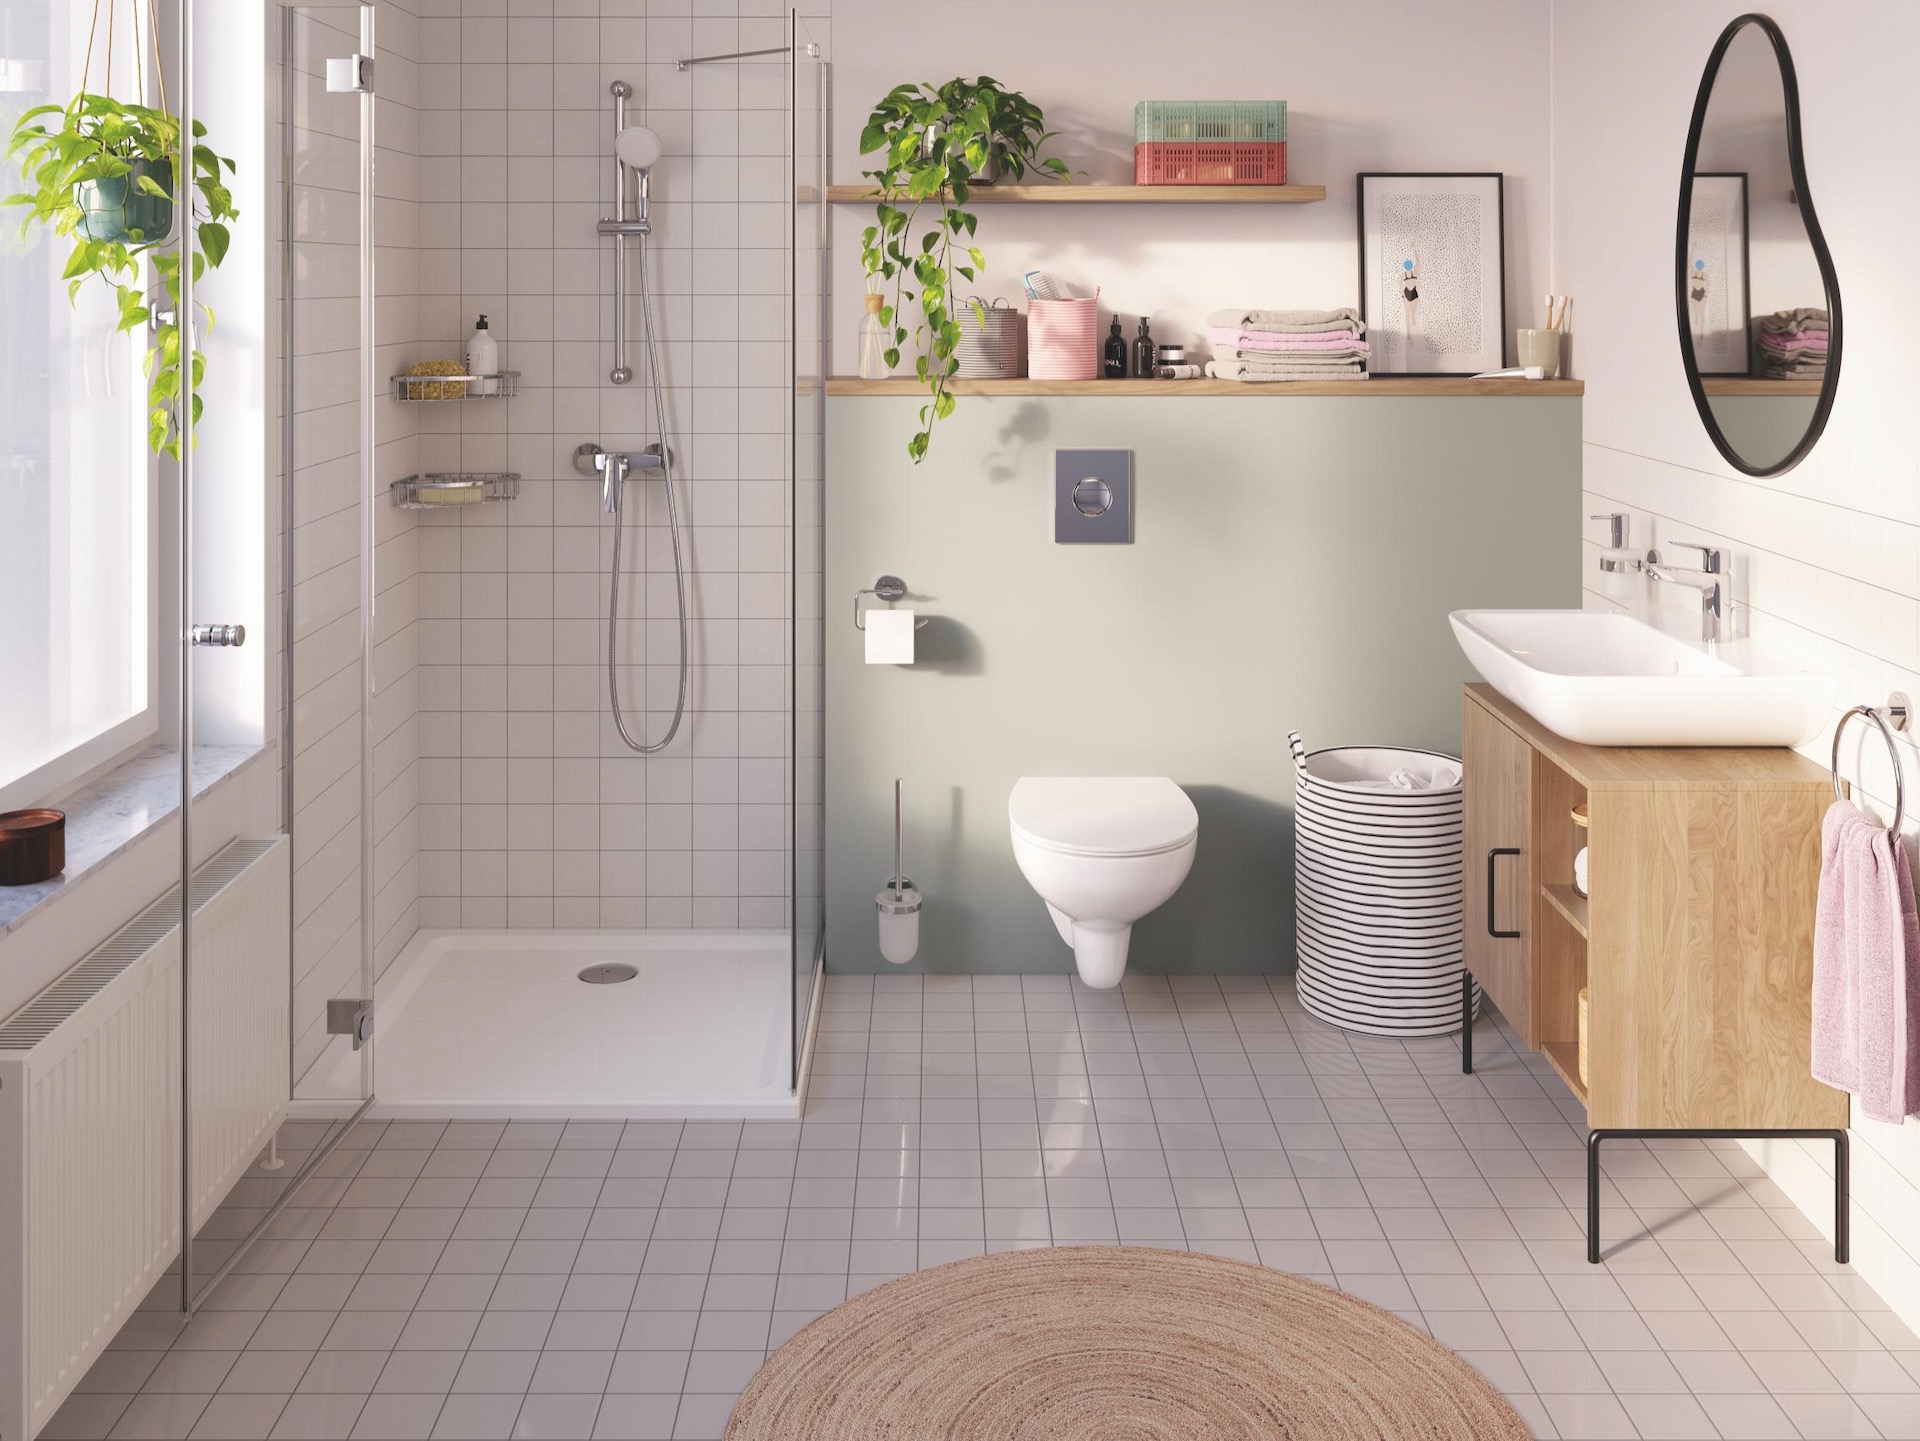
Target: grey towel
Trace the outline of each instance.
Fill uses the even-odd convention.
[[[1300,380],[1329,381],[1366,381],[1369,373],[1356,365],[1337,367],[1285,366],[1253,368],[1241,362],[1229,360],[1217,360],[1207,363],[1206,372],[1210,378],[1248,382]]]
[[[1813,307],[1803,307],[1795,309],[1785,310],[1758,317],[1754,323],[1763,332],[1792,335],[1810,331],[1827,331],[1830,327],[1830,315],[1825,309]]]
[[[1217,310],[1208,315],[1209,326],[1274,332],[1308,334],[1350,328],[1363,335],[1366,328],[1351,307],[1334,310],[1291,310],[1239,309]]]

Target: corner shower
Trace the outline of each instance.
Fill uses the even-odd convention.
[[[396,375],[451,352],[475,313],[494,317],[503,376],[459,376],[374,388],[360,507],[358,600],[317,616],[318,581],[343,566],[336,526],[293,527],[287,592],[296,864],[313,872],[296,904],[296,1098],[315,1114],[343,1114],[372,1095],[376,1117],[796,1115],[822,949],[821,594],[828,68],[817,22],[796,14],[725,23],[743,42],[727,55],[576,56],[604,61],[598,135],[539,114],[474,112],[466,94],[373,95],[365,112],[359,192],[417,207],[418,247],[365,234],[358,283],[378,315],[379,363]],[[300,6],[286,54],[288,355],[318,349],[340,272],[326,197],[354,112],[312,82],[350,33],[345,6]],[[331,764],[340,660],[323,640],[335,615],[359,626],[360,801],[345,829]],[[373,170],[375,116],[386,103],[415,109],[419,167]],[[342,458],[316,446],[324,431],[289,423],[288,513]],[[451,32],[469,56],[497,42],[485,18],[427,28],[397,76],[464,58],[423,52]],[[317,408],[288,366],[286,407],[294,422]],[[462,503],[440,503],[430,487],[482,481]],[[364,959],[339,919],[361,910]],[[387,276],[412,270],[420,293],[406,297]],[[359,907],[334,883],[356,870]],[[363,1045],[346,1023],[372,1013]]]

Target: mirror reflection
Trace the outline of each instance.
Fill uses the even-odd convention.
[[[1838,353],[1823,245],[1794,179],[1798,100],[1767,28],[1751,19],[1735,28],[1703,90],[1697,140],[1686,158],[1692,185],[1684,220],[1681,345],[1710,434],[1730,461],[1749,473],[1772,474],[1799,461],[1823,424]]]

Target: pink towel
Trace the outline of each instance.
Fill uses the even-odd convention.
[[[1912,879],[1902,839],[1867,818],[1848,801],[1832,805],[1823,822],[1823,854],[1815,930],[1812,1011],[1812,1074],[1816,1080],[1854,1094],[1868,1118],[1896,1124],[1920,1109],[1920,1049],[1909,1025],[1920,1025],[1920,931]]]
[[[1207,331],[1208,340],[1215,349],[1248,349],[1308,352],[1323,349],[1347,349],[1368,350],[1367,342],[1354,329],[1349,329],[1303,334],[1241,329],[1226,327],[1210,327]]]
[[[1763,331],[1757,339],[1761,346],[1778,351],[1817,350],[1823,351],[1829,349],[1829,338],[1825,332],[1782,336]]]

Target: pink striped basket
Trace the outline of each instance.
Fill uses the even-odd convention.
[[[1045,300],[1033,297],[1028,307],[1028,376],[1033,379],[1064,380],[1098,379],[1100,375],[1100,352],[1097,299]]]

